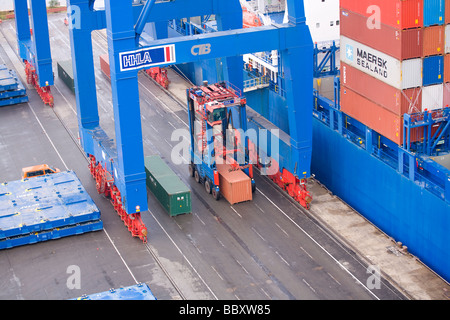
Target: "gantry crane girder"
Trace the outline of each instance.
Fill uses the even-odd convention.
[[[312,73],[313,44],[309,30],[305,23],[303,0],[286,0],[289,11],[289,23],[242,30],[242,11],[239,1],[205,0],[179,0],[159,2],[149,0],[144,4],[133,5],[131,0],[125,1],[105,0],[105,10],[93,10],[94,0],[68,0],[69,26],[76,94],[79,131],[82,146],[86,152],[111,173],[114,183],[120,191],[125,211],[129,214],[147,210],[147,204],[138,83],[138,71],[143,68],[184,63],[223,57],[225,79],[242,89],[243,83],[241,54],[275,49],[281,52],[289,112],[291,144],[293,150],[292,167],[305,176],[310,176],[311,143],[312,139],[312,109],[311,102],[313,86]],[[106,28],[107,33],[116,139],[115,149],[111,147],[111,141],[100,127],[97,102],[91,32]],[[152,22],[163,23],[173,19],[210,15],[215,14],[219,32],[174,38],[156,40],[148,47],[139,47],[139,36],[145,23]]]

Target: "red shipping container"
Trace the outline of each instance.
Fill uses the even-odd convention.
[[[446,83],[450,82],[450,54],[446,54],[444,57],[444,82]]]
[[[341,111],[379,133],[395,143],[399,145],[403,144],[402,136],[403,126],[402,117],[395,114],[362,96],[350,89],[342,85],[341,86]]]
[[[360,14],[367,17],[371,17],[368,22],[370,25],[374,23],[373,19],[380,19],[380,22],[400,29],[406,29],[422,27],[423,25],[423,6],[424,0],[376,0],[378,1],[370,0],[340,0],[340,7]]]
[[[422,92],[421,88],[415,88],[400,90],[385,83],[341,61],[341,81],[344,86],[351,89],[357,93],[376,103],[397,115],[401,116],[406,113],[410,113],[421,112],[422,108]]]
[[[219,173],[219,184],[220,192],[229,203],[232,204],[252,200],[252,194],[251,179],[243,171],[239,170],[232,170],[231,165],[225,164],[217,164],[217,170]]]
[[[341,85],[341,111],[382,135],[388,139],[399,145],[403,145],[403,117],[395,114],[362,96],[352,90]],[[410,141],[413,142],[419,141],[423,139],[423,129],[416,128],[411,130],[411,134]]]
[[[403,30],[384,24],[380,24],[380,28],[369,29],[367,26],[367,17],[357,13],[341,8],[340,23],[340,31],[342,35],[375,49],[400,60],[422,57],[423,51],[423,41],[422,28],[418,28]]]
[[[435,26],[427,27],[423,28],[423,57],[434,55],[439,55],[444,53],[445,49],[445,25],[437,25]]]

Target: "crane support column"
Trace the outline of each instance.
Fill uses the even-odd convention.
[[[117,151],[120,161],[115,166],[118,186],[124,200],[123,203],[128,214],[147,209],[147,196],[142,134],[137,70],[120,71],[119,53],[136,50],[136,35],[134,27],[135,24],[132,7],[127,1],[105,0],[108,45],[112,93]]]
[[[46,1],[44,0],[30,0],[31,21],[31,25],[33,32],[32,36],[33,42],[34,59],[33,64],[36,69],[38,76],[39,86],[44,87],[53,85],[54,81],[53,79],[52,60],[51,56],[49,32],[48,29]]]
[[[84,25],[84,22],[91,20],[88,18],[91,13],[88,0],[70,0],[70,4],[68,8],[70,36],[73,69],[74,71],[75,93],[77,104],[78,125],[81,145],[87,154],[93,154],[93,143],[91,130],[99,126],[99,119],[96,88],[95,83],[95,74],[91,33],[92,30]]]
[[[29,20],[27,0],[14,0],[14,8],[16,29],[18,44],[19,55],[22,60],[28,60],[28,51],[27,46],[30,47],[31,45],[31,41],[30,24]]]

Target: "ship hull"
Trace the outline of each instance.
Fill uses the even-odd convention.
[[[313,118],[313,139],[312,166],[311,170],[317,180],[390,237],[406,246],[409,252],[413,254],[447,281],[450,281],[450,256],[448,252],[448,245],[450,241],[450,204],[442,200],[395,170],[345,138],[337,132],[332,130],[318,119]]]

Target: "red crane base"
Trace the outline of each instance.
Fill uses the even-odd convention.
[[[309,210],[310,209],[310,205],[313,199],[312,196],[307,189],[307,178],[300,179],[284,168],[281,173],[280,171],[273,175],[269,175],[269,178],[277,184],[281,188],[285,191],[296,201],[305,208]],[[257,167],[261,169],[261,165],[258,160],[257,148],[253,142],[249,142],[249,158],[252,163],[257,163]],[[278,165],[276,162],[271,165]]]
[[[309,210],[313,198],[307,189],[307,179],[300,179],[288,171],[283,168],[283,173],[279,172],[274,175],[269,175],[269,178],[277,184],[281,188],[287,192],[292,198],[305,208]]]
[[[160,85],[167,90],[170,83],[168,79],[167,73],[166,69],[159,67],[154,67],[146,70],[144,71]]]
[[[54,98],[51,92],[50,86],[41,87],[39,84],[38,76],[35,69],[29,62],[25,60],[25,71],[27,78],[27,83],[33,85],[35,88],[38,94],[41,98],[43,102],[51,107],[53,107],[54,103]]]
[[[147,229],[140,216],[140,212],[129,214],[126,211],[123,206],[120,192],[114,184],[114,180],[110,173],[99,163],[98,164],[94,156],[90,155],[89,169],[96,182],[97,191],[101,194],[103,194],[111,199],[111,203],[125,225],[131,233],[133,237],[137,237],[145,243],[147,242]]]

